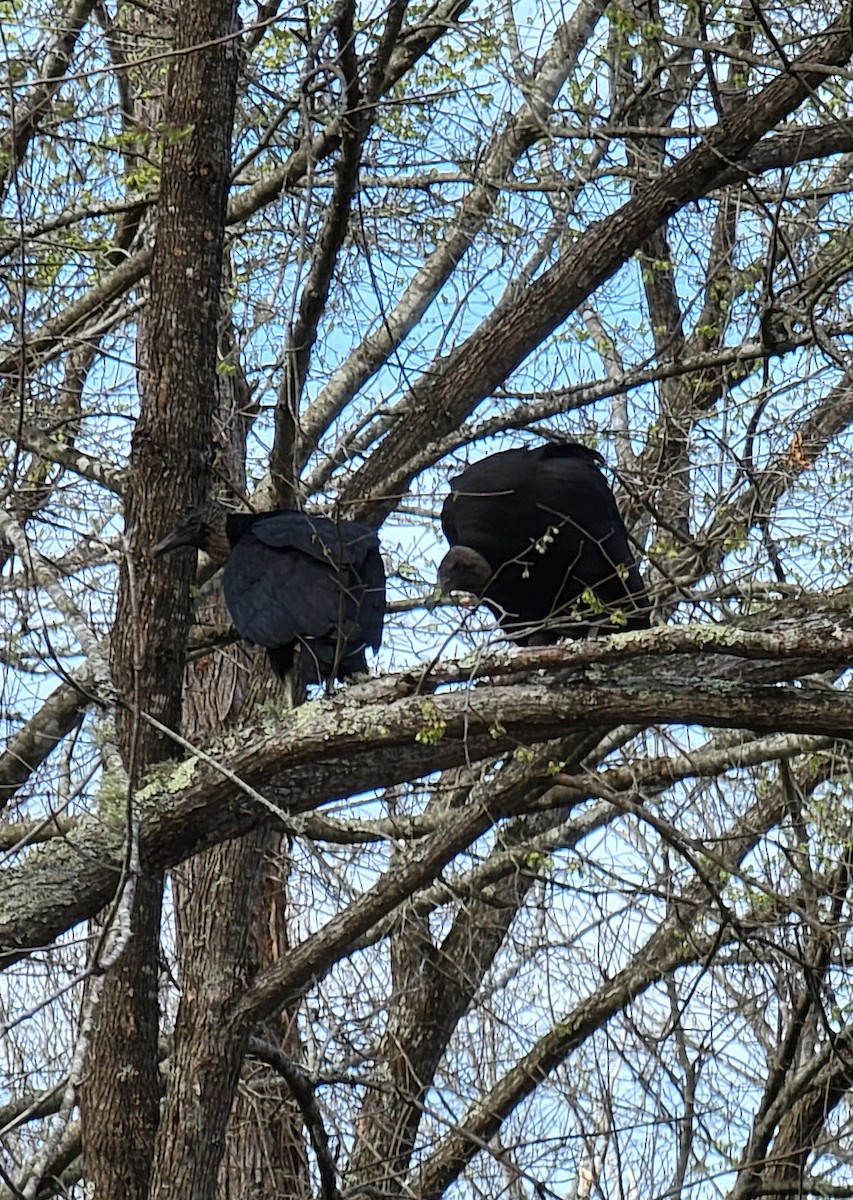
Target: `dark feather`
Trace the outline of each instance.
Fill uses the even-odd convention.
[[[518,448],[494,454],[472,465],[451,481],[451,491],[442,510],[442,527],[453,548],[438,570],[443,590],[470,590],[470,580],[475,580],[474,593],[490,607],[508,637],[522,644],[548,643],[562,636],[582,637],[590,622],[612,628],[645,628],[649,625],[648,603],[615,499],[599,467],[604,461],[597,452],[575,443],[549,443],[532,449]],[[625,623],[607,621],[617,609],[625,614]],[[595,604],[584,604],[585,592],[595,593]]]
[[[179,527],[155,546],[154,553],[163,553],[185,543],[205,548],[227,542],[231,546],[225,562],[223,585],[226,603],[237,631],[248,641],[267,648],[272,668],[281,676],[291,667],[296,645],[302,645],[306,681],[317,682],[335,677],[342,679],[367,670],[365,647],[380,648],[385,607],[385,577],[377,535],[365,525],[288,510],[256,514],[227,514],[216,505],[207,505],[187,515]]]

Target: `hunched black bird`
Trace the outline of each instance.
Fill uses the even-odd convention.
[[[374,531],[363,524],[291,510],[279,510],[250,514],[230,513],[213,502],[188,511],[179,524],[153,547],[151,555],[158,556],[185,545],[203,549],[217,565],[225,564],[223,583],[225,601],[237,632],[249,642],[266,648],[272,668],[282,678],[292,665],[296,646],[301,645],[304,677],[308,683],[347,678],[366,671],[365,647],[380,647],[385,609],[385,575],[378,539]]]
[[[493,454],[475,463],[453,479],[442,512],[442,528],[452,548],[439,565],[438,579],[442,592],[463,591],[472,593],[492,611],[507,638],[522,645],[550,644],[562,637],[582,638],[593,624],[611,631],[649,627],[649,604],[613,494],[599,468],[605,463],[600,453],[574,442],[551,442],[532,448],[517,448]]]

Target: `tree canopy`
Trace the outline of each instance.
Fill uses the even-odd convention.
[[[851,694],[851,218],[853,17],[848,5],[714,4],[704,0],[443,0],[316,4],[72,0],[53,6],[2,3],[0,158],[0,353],[2,689],[0,940],[4,1083],[0,1104],[0,1198],[375,1200],[379,1197],[847,1197],[851,1183]],[[435,571],[447,549],[438,519],[452,476],[487,453],[569,437],[601,453],[655,611],[653,628],[544,647],[508,647],[488,610],[437,601]],[[389,582],[383,646],[368,679],[307,691],[295,670],[283,684],[231,628],[215,563],[151,551],[188,509],[211,499],[233,510],[301,509],[376,529]]]

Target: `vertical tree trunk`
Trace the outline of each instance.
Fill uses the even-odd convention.
[[[112,657],[114,678],[125,705],[118,736],[133,787],[146,766],[174,752],[170,741],[144,721],[145,713],[176,729],[180,721],[183,652],[189,619],[190,556],[176,556],[151,564],[149,548],[183,509],[203,499],[209,477],[216,375],[216,339],[225,207],[230,175],[230,143],[237,75],[236,4],[231,0],[187,0],[178,9],[175,42],[178,55],[170,69],[156,241],[151,274],[151,293],[140,382],[141,406],[133,440],[125,510],[129,560],[122,565]],[[157,972],[162,879],[153,877],[141,880],[133,916],[133,937],[106,982],[83,1103],[84,1147],[88,1172],[99,1200],[133,1200],[147,1196],[159,1105]]]
[[[220,1198],[271,1195],[310,1196],[301,1117],[283,1083],[264,1065],[242,1066],[247,1031],[231,1029],[228,1022],[234,994],[258,970],[287,952],[281,834],[272,827],[199,855],[173,876],[181,995],[168,1095],[156,1147],[153,1195],[173,1194],[179,1180],[182,1194],[209,1194],[213,1187]],[[281,704],[282,688],[266,664],[266,655],[241,643],[188,664],[185,677],[183,734],[192,742],[204,742],[245,717],[273,693]],[[223,309],[218,340],[229,369],[218,376],[214,475],[220,498],[228,504],[245,491],[246,439],[251,417],[250,394],[243,376],[228,312]],[[229,617],[219,590],[196,616],[203,622],[227,623]],[[281,1019],[262,1031],[265,1038],[280,1047],[291,1026],[281,1027]],[[241,1068],[252,1084],[239,1088]]]
[[[257,1061],[246,1063],[231,1115],[217,1188],[217,1200],[243,1200],[249,1194],[257,1200],[311,1200],[312,1190],[301,1113],[286,1082],[268,1066]],[[251,947],[253,969],[262,969],[280,960],[287,953],[288,855],[279,835],[274,831],[265,848],[252,926]],[[294,1008],[265,1023],[255,1032],[299,1064],[303,1058]]]

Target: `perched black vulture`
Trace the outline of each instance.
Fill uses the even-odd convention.
[[[520,448],[497,453],[471,465],[454,479],[442,512],[442,528],[452,548],[439,565],[439,583],[443,592],[462,591],[473,593],[491,609],[508,638],[523,645],[550,644],[564,636],[582,637],[592,623],[611,630],[649,627],[648,601],[613,494],[599,468],[605,462],[599,453],[579,444],[553,442],[530,449]],[[606,613],[622,612],[627,620],[608,621]],[[584,593],[595,595],[591,604],[584,599]]]
[[[368,526],[291,510],[235,515],[212,503],[190,510],[178,526],[155,545],[154,557],[185,545],[204,549],[217,564],[225,563],[223,586],[226,604],[238,633],[246,640],[266,648],[274,671],[281,677],[292,665],[296,644],[301,645],[306,682],[346,678],[366,671],[365,647],[380,647],[385,607],[385,575],[377,536]]]

